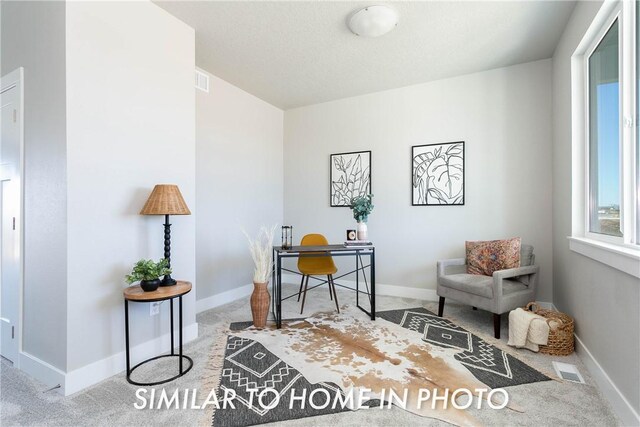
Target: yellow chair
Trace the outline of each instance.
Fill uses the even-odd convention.
[[[333,279],[333,275],[338,271],[331,256],[316,256],[304,257],[298,257],[298,269],[303,274],[297,300],[300,301],[300,295],[302,295],[301,315],[303,312],[309,280],[310,276],[326,275],[331,299],[335,299],[336,308],[339,314],[339,308],[337,296]],[[302,239],[301,246],[324,246],[329,244],[327,240],[322,234],[307,234]],[[312,252],[309,254],[317,254],[322,252]]]

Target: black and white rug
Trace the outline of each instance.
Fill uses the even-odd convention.
[[[307,396],[317,389],[323,389],[332,397],[343,390],[334,383],[321,381],[312,384],[298,371],[257,341],[244,337],[228,335],[218,391],[218,396],[223,396],[226,389],[233,389],[236,395],[235,408],[220,408],[213,413],[212,426],[246,426],[335,413],[350,410],[330,407],[315,410],[311,405],[289,408],[291,392],[298,396],[305,389]],[[454,357],[477,379],[491,388],[505,387],[548,380],[549,378],[526,364],[452,322],[442,318],[423,308],[415,308],[378,312],[379,317],[421,335],[422,341],[438,347],[460,350]],[[280,402],[269,410],[263,406],[270,406],[272,395],[260,405],[250,404],[252,392],[254,397],[264,389],[275,389],[280,395]],[[231,325],[231,331],[239,331],[250,326],[251,322],[239,322]],[[368,406],[378,405],[379,401],[371,401]],[[322,393],[317,393],[319,400],[324,397]],[[369,323],[373,329],[378,322]]]
[[[343,391],[333,383],[310,384],[302,374],[271,353],[262,345],[256,341],[230,335],[227,340],[227,345],[218,394],[223,397],[226,389],[232,389],[236,392],[235,409],[228,407],[215,410],[212,426],[246,426],[322,415],[346,411],[349,409],[334,408],[316,409],[306,404],[304,409],[297,407],[289,408],[289,403],[293,389],[298,396],[305,389],[309,397],[315,389],[324,389],[332,396]],[[277,390],[280,395],[280,402],[273,409],[265,409],[260,405],[253,403],[260,392],[268,388]],[[231,325],[232,331],[251,326],[253,322],[239,322]],[[273,402],[272,396],[263,400],[264,407],[269,407]],[[316,394],[311,401],[317,400],[316,405],[320,407],[322,395]],[[250,390],[256,390],[251,400]],[[372,400],[370,406],[379,403]]]
[[[384,311],[377,313],[378,317],[400,325],[405,328],[422,334],[422,340],[431,344],[443,347],[459,349],[463,351],[453,356],[468,368],[472,374],[482,382],[492,388],[499,388],[549,380],[550,378],[463,328],[448,320],[437,315],[422,307],[416,308]]]

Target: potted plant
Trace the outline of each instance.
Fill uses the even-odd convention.
[[[270,230],[262,226],[255,240],[249,237],[247,233],[243,231],[249,242],[249,249],[255,266],[253,275],[254,289],[250,299],[253,322],[254,326],[258,328],[265,328],[270,304],[270,296],[267,287],[273,266],[273,251],[272,253],[273,240],[276,224]]]
[[[368,236],[367,227],[366,223],[369,215],[372,211],[374,206],[372,203],[372,193],[367,195],[359,196],[351,199],[350,207],[353,213],[354,218],[357,222],[357,240],[366,240]]]
[[[144,292],[148,292],[155,291],[159,286],[161,282],[160,277],[171,274],[171,270],[168,266],[168,259],[160,259],[157,263],[150,259],[149,260],[141,259],[134,266],[131,273],[125,276],[127,283],[131,284],[140,280],[140,285]]]

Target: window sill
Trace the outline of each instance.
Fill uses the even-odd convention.
[[[599,241],[587,238],[568,236],[570,248],[573,251],[631,275],[640,279],[640,250]]]

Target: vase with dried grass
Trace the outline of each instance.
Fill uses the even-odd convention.
[[[276,225],[268,229],[262,226],[257,236],[254,240],[243,230],[243,232],[248,239],[250,252],[255,266],[253,279],[254,285],[254,289],[250,299],[253,323],[256,328],[265,328],[270,304],[270,295],[267,288],[273,265],[273,256],[272,249],[273,241]]]

